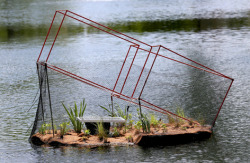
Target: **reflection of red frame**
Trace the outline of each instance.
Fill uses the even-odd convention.
[[[55,37],[48,54],[45,62],[48,68],[55,71],[92,86],[102,90],[110,92],[112,96],[116,97],[125,101],[138,105],[138,103],[134,100],[140,100],[147,105],[141,105],[142,107],[153,110],[159,112],[163,114],[170,114],[189,121],[188,119],[179,116],[173,113],[146,101],[146,99],[141,99],[142,92],[146,84],[157,57],[161,57],[167,59],[204,71],[227,79],[231,80],[231,82],[224,97],[222,102],[214,119],[212,126],[214,126],[216,120],[226,98],[234,80],[233,79],[214,70],[179,54],[161,45],[153,46],[126,35],[89,19],[68,10],[59,10],[55,12],[55,13],[49,29],[41,50],[37,60],[37,64],[45,64],[43,62],[39,62],[41,56],[46,42],[48,37],[57,13],[62,14],[63,16],[62,20],[58,29]],[[95,28],[102,31],[114,36],[128,42],[132,44],[129,48],[118,76],[113,88],[111,89],[87,79],[48,63],[47,63],[56,40],[64,20],[66,16],[73,19]],[[122,93],[123,89],[129,75],[131,69],[133,65],[133,62],[137,54],[138,50],[146,51],[148,54],[139,76],[134,88],[131,96]],[[123,83],[120,91],[116,91],[116,87],[125,63],[127,59],[129,52],[132,47],[137,49],[134,55],[125,79]],[[150,55],[155,55],[149,71],[143,84],[139,97],[133,97],[136,90],[147,62]],[[160,54],[159,53],[162,48],[186,60],[191,62],[197,66],[192,65]],[[157,53],[152,52],[152,47],[158,47]],[[147,46],[150,50],[145,49],[140,47],[140,45]]]

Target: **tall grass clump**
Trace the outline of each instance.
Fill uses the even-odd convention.
[[[64,137],[62,136],[66,134],[65,133],[68,131],[67,126],[71,123],[67,122],[64,122],[59,125],[60,129],[60,137]]]
[[[83,127],[83,125],[79,120],[78,122],[77,117],[82,117],[84,113],[86,108],[85,99],[83,99],[83,100],[80,104],[80,106],[79,111],[75,101],[73,109],[70,105],[68,108],[62,103],[63,106],[68,115],[71,122],[76,133],[80,133]]]
[[[137,113],[139,118],[141,122],[141,126],[143,130],[143,132],[149,133],[150,131],[150,119],[149,119],[147,114],[140,113],[139,109],[137,109]]]
[[[102,140],[106,138],[107,138],[107,133],[103,125],[103,122],[98,122],[97,125],[97,134],[100,140]]]
[[[156,116],[154,114],[150,114],[150,125],[155,128],[159,127],[160,123],[160,121],[156,119]]]
[[[180,107],[178,106],[176,109],[176,114],[181,117],[185,118],[184,110]],[[183,124],[184,123],[184,119],[178,118],[177,122],[178,121],[177,123]]]

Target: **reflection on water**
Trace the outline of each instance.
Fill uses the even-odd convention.
[[[250,26],[250,17],[242,17],[240,18],[221,18],[199,19],[184,19],[172,20],[138,21],[130,21],[126,22],[123,21],[107,23],[104,23],[104,25],[121,32],[134,32],[138,33],[149,32],[169,32],[180,31],[189,32],[191,31],[196,32],[217,29],[226,28],[234,30],[235,29],[246,28]],[[48,24],[40,24],[39,26],[31,24],[18,23],[13,25],[4,24],[0,25],[0,42],[17,41],[21,43],[22,42],[32,41],[34,39],[40,38],[39,42],[43,40],[47,33],[48,28]],[[92,33],[99,33],[100,31],[92,27],[83,27],[82,25],[70,24],[68,23],[61,28],[60,35],[65,38],[69,37],[73,37],[78,34],[83,32]],[[58,22],[55,26],[58,28]],[[86,30],[83,28],[87,28]]]
[[[249,59],[250,17],[250,5],[248,0],[237,1],[229,0],[205,0],[201,1],[191,0],[184,1],[180,0],[173,1],[167,0],[152,1],[148,0],[120,1],[77,1],[65,0],[59,1],[41,0],[0,0],[0,120],[0,159],[4,162],[46,162],[53,161],[58,162],[62,160],[72,162],[126,162],[204,162],[249,162],[249,132],[250,116],[249,109],[250,105],[249,98]],[[128,147],[104,149],[94,149],[90,150],[74,148],[55,149],[51,148],[31,147],[27,140],[29,135],[26,131],[34,120],[36,106],[32,107],[31,112],[26,112],[31,105],[38,88],[35,62],[47,32],[52,17],[56,9],[68,9],[104,24],[119,31],[127,33],[150,44],[156,44],[160,43],[168,47],[203,63],[227,75],[231,75],[236,80],[219,116],[213,137],[207,141],[171,147],[145,149],[138,147]],[[112,56],[107,49],[111,49],[109,44],[121,45],[121,42],[117,43],[92,28],[87,28],[79,24],[65,23],[60,33],[59,43],[55,50],[60,54],[61,58],[52,60],[62,65],[72,56],[72,62],[66,66],[71,70],[79,71],[78,66],[88,63],[91,69],[94,63],[109,65],[112,62],[122,62],[124,56],[118,50]],[[177,92],[172,91],[181,89],[177,88],[168,92],[172,95],[171,99],[178,101],[177,97],[184,97],[190,100],[186,107],[192,106],[201,99],[207,99],[203,106],[213,106],[216,100],[220,101],[221,97],[215,97],[214,94],[220,94],[220,90],[216,89],[213,85],[218,86],[219,80],[212,78],[203,78],[203,74],[190,69],[192,71],[185,71],[189,79],[185,90]],[[106,47],[97,48],[93,46],[100,40],[104,41]],[[105,61],[91,49],[101,52],[105,51],[102,56],[106,56]],[[86,58],[78,59],[86,48],[88,52]],[[79,54],[74,58],[71,48],[76,49]],[[201,77],[199,81],[193,81],[196,76]],[[194,112],[200,112],[200,108],[194,108]],[[60,20],[56,20],[55,26],[59,25]],[[163,89],[170,89],[165,84]],[[164,71],[164,75],[168,76],[168,73]],[[63,52],[63,48],[68,50]],[[206,83],[201,85],[196,83]],[[175,73],[174,69],[170,72]]]

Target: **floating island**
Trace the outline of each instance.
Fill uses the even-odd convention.
[[[123,126],[119,127],[118,123],[116,127],[112,127],[105,133],[110,132],[105,135],[101,135],[98,133],[91,135],[87,130],[77,133],[73,130],[69,130],[64,134],[62,135],[60,130],[55,130],[53,137],[52,130],[47,130],[42,134],[38,132],[30,137],[31,142],[36,145],[47,146],[69,146],[84,147],[93,148],[101,146],[131,146],[135,145],[144,146],[160,146],[182,144],[207,139],[211,136],[212,132],[210,126],[201,126],[198,122],[194,123],[187,122],[182,124],[178,124],[162,123],[155,126],[151,125],[150,130],[143,132],[142,128],[137,128],[137,126],[133,126],[127,127]]]

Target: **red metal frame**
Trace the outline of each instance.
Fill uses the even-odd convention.
[[[234,79],[227,76],[195,61],[180,54],[161,45],[153,46],[129,36],[96,22],[80,15],[68,10],[57,10],[55,13],[50,26],[44,42],[37,60],[37,63],[43,65],[44,67],[46,62],[48,68],[52,70],[65,75],[79,81],[99,89],[109,92],[113,96],[128,102],[138,105],[138,102],[135,102],[135,100],[140,100],[150,106],[142,105],[142,107],[165,114],[172,115],[183,119],[187,121],[191,120],[179,116],[171,112],[153,104],[141,98],[142,93],[146,85],[152,69],[154,66],[157,57],[161,57],[190,67],[204,71],[209,73],[215,75],[231,80],[230,86],[229,86],[227,91],[222,102],[214,119],[212,126],[214,126],[217,118],[222,107],[228,94],[234,80]],[[104,32],[121,39],[132,44],[129,47],[128,51],[126,55],[115,83],[113,89],[108,88],[104,86],[87,79],[65,70],[54,65],[48,63],[49,58],[64,21],[66,16],[83,23]],[[133,65],[135,59],[139,49],[148,53],[145,61],[142,68],[139,76],[136,82],[135,86],[131,95],[126,95],[122,93],[131,69]],[[64,15],[59,26],[55,37],[48,54],[45,62],[39,62],[49,35],[55,19],[57,15],[57,13]],[[115,90],[118,83],[125,64],[131,49],[131,47],[136,48],[136,51],[131,62],[128,72],[126,73],[126,77],[121,88],[120,92]],[[155,55],[153,62],[152,62],[148,73],[141,89],[139,96],[135,99],[134,95],[140,81],[142,80],[141,77],[143,73],[149,57],[151,54]],[[159,53],[162,48],[172,53],[199,66],[192,65],[166,56]],[[159,47],[156,53],[151,51],[153,47]],[[146,46],[151,49],[149,50],[140,47],[140,44]]]

